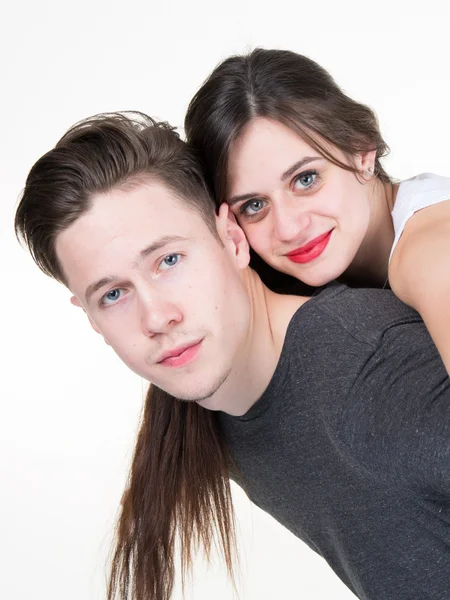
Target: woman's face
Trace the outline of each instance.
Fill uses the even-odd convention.
[[[354,174],[331,163],[310,146],[297,134],[277,121],[258,117],[248,125],[233,146],[229,158],[227,201],[253,248],[265,261],[276,269],[293,276],[312,286],[320,286],[340,276],[349,267],[362,243],[370,222],[370,186]],[[371,153],[355,156],[355,166],[362,171],[372,167],[375,156]],[[348,163],[343,153],[331,146],[331,154],[344,163]]]

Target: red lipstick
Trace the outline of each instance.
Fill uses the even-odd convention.
[[[325,249],[331,237],[332,229],[330,231],[315,238],[306,244],[285,255],[293,262],[303,264],[309,262],[320,256]]]

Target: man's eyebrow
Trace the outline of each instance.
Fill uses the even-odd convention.
[[[133,264],[133,268],[137,266],[142,260],[152,253],[171,243],[181,241],[187,241],[188,238],[176,235],[167,235],[156,240],[151,244],[139,252],[138,260]],[[85,301],[88,302],[93,294],[101,288],[112,283],[119,281],[119,277],[110,275],[112,276],[107,276],[91,284],[86,288],[85,295]]]
[[[118,280],[118,278],[113,276],[107,276],[91,284],[86,288],[85,294],[85,299],[86,303],[88,303],[92,295],[101,288]]]
[[[314,161],[324,158],[320,156],[313,156],[311,157],[305,157],[295,163],[290,167],[282,174],[280,180],[283,182],[287,180],[293,173],[302,167]],[[236,203],[246,200],[252,199],[258,196],[260,194],[256,193],[248,193],[241,195],[234,196],[227,201],[228,205],[231,206]]]
[[[186,237],[175,235],[169,235],[161,237],[140,252],[139,255],[138,262],[140,261],[152,253],[171,243],[181,241],[187,241]]]

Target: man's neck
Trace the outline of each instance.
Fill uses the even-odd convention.
[[[243,279],[249,296],[251,315],[247,341],[230,373],[224,382],[212,397],[198,402],[205,408],[222,411],[234,416],[243,416],[262,395],[272,378],[278,363],[283,346],[288,326],[294,314],[309,298],[298,296],[280,295],[269,290],[254,271],[249,268],[243,272]]]

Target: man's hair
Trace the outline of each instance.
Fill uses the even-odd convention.
[[[218,542],[230,573],[233,578],[233,554],[235,550],[235,531],[229,479],[230,457],[217,424],[215,412],[201,408],[196,402],[182,402],[151,384],[148,391],[126,491],[123,497],[108,589],[108,600],[169,600],[174,582],[176,540],[179,544],[183,579],[194,553],[201,543],[208,557],[213,542]],[[55,148],[38,160],[31,170],[15,218],[16,234],[25,241],[36,263],[45,273],[66,284],[67,280],[55,251],[56,236],[90,209],[93,196],[116,188],[127,189],[150,180],[162,183],[190,208],[201,214],[211,231],[217,236],[214,206],[206,187],[195,155],[167,123],[159,123],[141,113],[123,114],[115,113],[95,116],[76,125],[59,141]]]
[[[162,183],[190,208],[196,211],[201,215],[212,232],[216,234],[214,208],[203,179],[202,172],[193,150],[189,149],[173,128],[167,122],[157,122],[142,112],[100,114],[82,121],[71,128],[50,151],[40,158],[31,169],[16,213],[15,222],[16,235],[24,240],[34,260],[44,273],[67,285],[67,280],[55,251],[56,236],[89,210],[94,195],[115,189],[138,185],[150,180]]]

